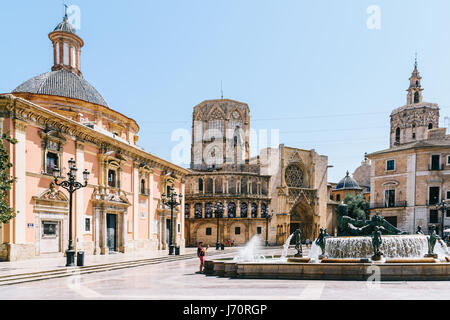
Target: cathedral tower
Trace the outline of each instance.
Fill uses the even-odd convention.
[[[410,84],[407,90],[407,104],[392,111],[391,116],[390,143],[391,148],[398,145],[423,140],[428,138],[428,130],[438,128],[439,122],[439,109],[438,105],[433,103],[423,102],[421,82],[422,77],[420,75],[417,65],[417,58],[410,79]]]

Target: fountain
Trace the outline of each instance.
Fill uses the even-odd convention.
[[[422,231],[414,234],[404,234],[392,229],[382,217],[378,217],[372,220],[376,224],[368,227],[359,223],[357,228],[365,233],[370,229],[372,233],[367,235],[331,237],[322,227],[318,238],[313,242],[307,257],[302,256],[299,230],[290,235],[286,240],[282,248],[281,257],[273,256],[266,257],[259,252],[262,242],[260,236],[254,236],[240,251],[238,255],[229,261],[219,260],[207,260],[209,274],[242,278],[276,278],[295,279],[366,280],[373,273],[372,269],[374,265],[378,266],[382,281],[409,280],[450,280],[450,253],[445,243],[430,229],[430,235],[424,235]],[[296,240],[297,256],[288,256],[289,245],[294,235]],[[393,234],[389,234],[388,230],[394,230]]]

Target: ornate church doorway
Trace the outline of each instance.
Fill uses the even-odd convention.
[[[118,251],[117,250],[117,244],[116,240],[117,230],[117,218],[116,220],[117,215],[115,214],[107,214],[107,246],[109,250],[110,253]]]
[[[301,241],[303,242],[307,239],[311,240],[310,241],[314,240],[314,214],[312,208],[309,207],[308,204],[301,201],[294,206],[291,211],[290,222],[290,233],[292,234],[296,229],[300,228],[301,232]],[[291,240],[291,244],[295,244],[295,240]]]

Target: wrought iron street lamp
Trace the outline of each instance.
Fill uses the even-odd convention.
[[[447,210],[450,209],[450,200],[443,200],[443,201],[437,204],[436,207],[439,211],[440,209],[442,213],[441,222],[441,234],[442,240],[444,237],[444,218]]]
[[[267,247],[269,245],[268,238],[268,225],[269,219],[271,219],[272,218],[274,213],[273,209],[271,210],[271,214],[269,214],[267,208],[263,208],[262,210],[262,214],[263,214],[266,220],[266,235],[265,246]]]
[[[79,189],[83,188],[87,186],[90,173],[85,169],[83,173],[84,184],[76,181],[76,174],[77,170],[75,161],[72,157],[68,162],[69,163],[68,180],[64,180],[58,183],[58,179],[61,178],[60,174],[60,170],[57,166],[53,167],[53,171],[54,181],[57,186],[61,186],[69,192],[69,242],[68,249],[66,252],[66,265],[67,267],[75,265],[74,259],[75,253],[73,249],[72,223],[72,211],[73,193]]]
[[[219,203],[216,204],[215,208],[215,212],[214,212],[217,219],[217,237],[216,246],[216,250],[219,250],[220,246],[219,237],[219,219],[222,218],[224,210],[224,208],[223,204],[219,202]]]
[[[173,187],[169,187],[167,196],[166,194],[162,194],[162,203],[165,205],[170,207],[171,211],[170,227],[169,232],[169,255],[173,255],[174,250],[173,231],[173,211],[177,206],[181,204],[181,201],[183,196],[182,194],[178,195],[174,192],[174,188]],[[177,196],[179,199],[179,201],[177,201]]]

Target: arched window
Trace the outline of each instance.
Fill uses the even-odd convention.
[[[253,180],[251,184],[252,194],[256,194],[258,193],[257,188],[257,181],[255,180]]]
[[[236,182],[234,178],[231,178],[229,182],[229,186],[228,189],[230,194],[236,194]]]
[[[212,203],[206,203],[205,206],[205,218],[211,218],[212,216]]]
[[[54,167],[55,168],[59,166],[58,163],[59,158],[57,154],[52,152],[47,152],[46,159],[46,173],[49,174],[53,174]]]
[[[198,181],[198,188],[199,192],[202,192],[203,190],[203,179],[199,178]]]
[[[230,202],[228,205],[228,217],[231,218],[235,218],[236,216],[236,206],[234,202]]]
[[[242,204],[241,202],[241,208],[240,217],[242,218],[246,218],[248,214],[248,207],[247,203],[243,202]]]
[[[198,204],[195,204],[194,210],[194,214],[195,218],[202,218],[203,214],[202,216],[202,204],[200,203],[196,203]]]
[[[419,93],[416,91],[414,94],[414,103],[419,103],[420,102],[419,99]]]
[[[189,219],[188,218],[190,217],[190,206],[187,202],[185,205],[185,218]]]
[[[111,169],[109,169],[108,172],[108,186],[113,187],[113,188],[116,187],[116,171]]]
[[[303,183],[303,172],[299,166],[294,164],[291,164],[286,168],[285,173],[285,177],[286,183],[288,187],[302,187]]]
[[[433,124],[431,122],[430,124],[429,122],[428,129],[432,129],[433,128]]]
[[[212,193],[213,191],[213,179],[211,178],[207,178],[206,181],[206,187],[205,192],[208,193]]]
[[[261,206],[261,217],[265,218],[265,217],[267,213],[267,207],[265,203],[262,203]]]
[[[222,182],[222,178],[217,177],[215,180],[215,193],[223,193],[222,187],[223,188]]]
[[[400,128],[396,128],[395,135],[395,141],[396,143],[400,143]]]
[[[263,181],[261,185],[262,189],[261,191],[263,195],[267,195],[267,181]]]
[[[247,190],[248,192],[247,187],[247,180],[244,176],[241,180],[241,192],[242,194],[246,194],[248,193]]]
[[[223,138],[224,132],[224,117],[222,113],[217,109],[214,109],[208,119],[208,129],[210,130],[219,131],[217,132],[213,132],[214,136],[215,135],[220,132]]]
[[[256,203],[252,203],[251,208],[251,214],[252,218],[256,218],[257,216],[257,205]]]
[[[141,189],[140,187],[141,191],[141,194],[145,195],[146,193],[147,195],[146,189],[146,185],[145,181],[146,183],[145,179],[141,179]]]

